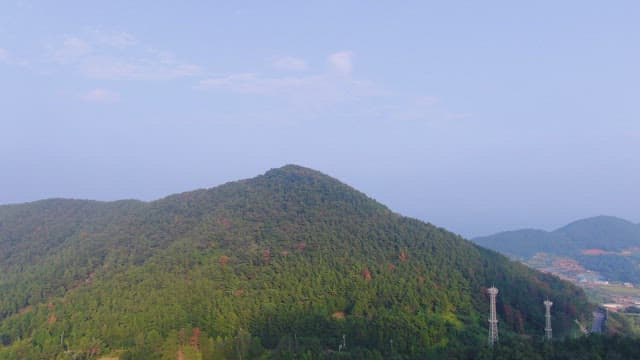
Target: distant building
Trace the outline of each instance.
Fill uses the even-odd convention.
[[[607,310],[617,312],[624,309],[625,307],[625,305],[616,303],[606,303],[601,305]]]

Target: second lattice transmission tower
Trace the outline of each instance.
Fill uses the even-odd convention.
[[[490,296],[490,314],[488,322],[489,322],[489,336],[488,340],[491,347],[494,343],[498,341],[498,323],[496,311],[496,297],[499,292],[497,288],[492,286],[487,291]]]
[[[552,333],[551,320],[550,309],[553,304],[554,303],[548,300],[545,300],[544,303],[546,309],[545,318],[545,336],[547,340],[551,340],[552,338]]]

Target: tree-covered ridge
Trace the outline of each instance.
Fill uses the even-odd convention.
[[[1,297],[0,358],[47,358],[114,354],[123,358],[183,358],[331,357],[374,358],[379,356],[405,358],[443,357],[486,346],[487,288],[493,284],[501,289],[497,304],[502,338],[541,337],[544,321],[542,299],[554,299],[554,333],[561,337],[575,332],[574,319],[586,320],[590,309],[581,290],[550,275],[538,273],[432,225],[401,216],[343,183],[310,169],[288,165],[252,179],[229,183],[215,188],[178,194],[150,203],[131,201],[108,203],[57,199],[0,208]]]
[[[619,251],[640,246],[640,224],[635,224],[626,220],[609,216],[598,216],[576,221],[550,232],[542,230],[526,229],[502,232],[492,235],[474,238],[473,241],[483,246],[516,256],[525,257],[531,256],[538,252],[545,252],[559,254],[574,254],[585,249],[601,249],[607,251]]]
[[[626,220],[609,216],[599,216],[573,222],[556,230],[550,232],[539,230],[527,229],[503,232],[490,236],[474,238],[474,242],[480,245],[520,259],[528,260],[538,253],[543,253],[575,259],[586,268],[600,273],[608,279],[613,280],[640,283],[640,224],[635,224]]]

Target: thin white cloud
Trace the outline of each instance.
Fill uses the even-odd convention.
[[[265,77],[252,73],[240,73],[217,77],[213,77],[200,81],[200,88],[205,89],[219,89],[241,94],[276,95],[288,95],[298,93],[301,91],[320,87],[325,82],[323,78],[319,76],[291,77]]]
[[[199,66],[178,60],[171,52],[161,51],[143,45],[131,34],[124,32],[115,33],[99,31],[92,31],[80,36],[68,36],[59,44],[52,47],[51,57],[54,62],[71,67],[89,78],[117,80],[166,80],[193,76],[202,73]]]
[[[460,113],[450,112],[446,112],[445,115],[446,119],[451,120],[461,120],[469,118],[473,116],[473,114],[469,113]]]
[[[341,51],[329,55],[328,60],[333,70],[345,75],[349,75],[353,70],[353,53],[349,51]]]
[[[98,88],[91,90],[84,94],[82,94],[81,99],[87,102],[94,103],[112,103],[120,101],[120,96],[118,93],[105,89]]]
[[[96,79],[119,80],[167,80],[198,75],[201,71],[200,67],[190,64],[184,64],[177,62],[166,62],[154,57],[143,59],[124,59],[113,57],[106,57],[96,56],[85,60],[79,66],[80,71],[88,77]]]
[[[251,72],[229,74],[209,77],[200,81],[197,87],[202,90],[222,92],[248,96],[269,97],[277,101],[286,101],[286,106],[278,107],[269,116],[279,118],[320,119],[325,116],[361,119],[399,121],[425,122],[460,120],[468,118],[472,114],[452,112],[442,106],[440,98],[426,94],[399,93],[388,91],[373,83],[353,76],[354,60],[353,53],[349,51],[340,51],[327,56],[328,67],[327,71],[312,74],[296,75],[269,75]],[[259,117],[268,115],[262,113],[249,115]]]
[[[319,74],[304,76],[271,77],[263,76],[253,73],[242,73],[208,78],[200,82],[198,88],[205,90],[215,90],[247,95],[255,95],[277,97],[298,104],[308,104],[309,106],[344,102],[362,98],[379,96],[384,93],[374,85],[366,81],[355,80],[350,78],[333,76],[329,74]]]
[[[425,95],[426,96],[420,96],[416,97],[414,102],[416,106],[421,107],[431,107],[435,105],[439,102],[439,98],[438,97]]]
[[[355,79],[349,76],[335,76],[336,71],[342,75],[348,75],[353,68],[352,53],[347,51],[343,51],[329,55],[328,59],[331,71],[323,73],[312,74],[303,76],[266,76],[254,73],[241,73],[212,77],[200,81],[198,88],[222,91],[226,91],[239,94],[246,94],[281,97],[298,103],[302,102],[318,104],[334,103],[354,99],[381,95],[383,92],[373,84],[369,82]],[[292,58],[280,58],[283,67],[300,69],[304,63],[300,59]]]
[[[8,62],[9,60],[9,52],[2,48],[0,48],[0,62]]]
[[[0,48],[0,64],[14,65],[19,66],[27,66],[28,62],[22,59],[17,58],[11,53],[7,50],[3,48]]]
[[[72,36],[66,36],[61,45],[54,49],[52,55],[54,60],[59,63],[66,64],[74,62],[90,54],[92,50],[88,42],[78,37]]]
[[[276,69],[290,71],[302,71],[307,69],[307,64],[303,59],[292,57],[286,56],[288,57],[280,57],[273,60],[273,65]]]
[[[102,32],[98,31],[95,36],[100,43],[113,47],[118,48],[124,48],[136,45],[138,42],[136,38],[132,35],[126,32]]]

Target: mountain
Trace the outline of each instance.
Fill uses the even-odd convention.
[[[576,248],[599,248],[608,251],[621,251],[633,247],[640,246],[640,224],[635,224],[629,221],[615,217],[609,216],[599,216],[576,221],[554,231],[557,233],[573,239]]]
[[[571,239],[561,234],[533,229],[522,229],[524,230],[508,231],[489,236],[475,238],[471,240],[484,247],[495,250],[513,257],[522,258],[529,258],[540,252],[549,253],[563,252],[566,249],[572,249],[575,247],[571,243]]]
[[[609,280],[630,282],[640,284],[640,224],[635,224],[626,220],[610,216],[598,216],[576,221],[551,232],[528,229],[504,232],[489,236],[474,238],[475,243],[519,259],[530,260],[538,254],[547,254],[558,257],[565,257],[573,259],[586,269],[596,271]]]
[[[319,172],[292,164],[250,179],[174,195],[153,202],[127,201],[107,202],[55,199],[0,207],[0,359],[95,358],[102,356],[124,359],[317,358],[390,358],[478,358],[479,349],[486,352],[488,301],[486,289],[493,284],[501,290],[496,301],[502,341],[542,337],[544,325],[543,299],[552,298],[554,335],[561,338],[576,331],[574,320],[588,321],[591,309],[582,290],[553,276],[537,272],[438,227],[399,215],[353,188]]]

